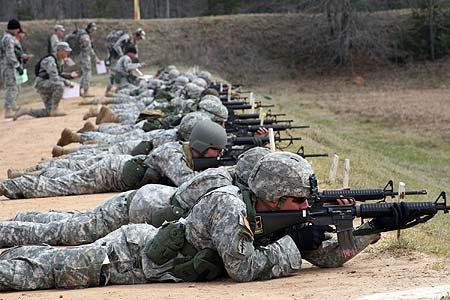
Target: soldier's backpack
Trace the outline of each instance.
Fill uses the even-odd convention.
[[[106,37],[106,46],[108,50],[110,57],[108,58],[113,58],[117,59],[119,58],[119,54],[115,51],[113,47],[115,43],[119,40],[119,38],[125,34],[128,34],[131,38],[131,34],[128,31],[124,30],[112,30]],[[129,41],[120,46],[124,49],[127,45],[131,44],[131,41]]]
[[[58,73],[60,73],[60,69],[58,64],[57,61],[56,57],[50,54],[51,55],[47,55],[41,58],[35,66],[35,76],[37,77],[41,76],[40,77],[44,79],[49,79],[49,74],[46,73],[40,76],[41,66],[41,62],[48,57],[52,57],[54,58],[57,65],[58,71]]]
[[[69,34],[65,37],[65,41],[69,44],[72,51],[71,55],[74,56],[76,56],[80,54],[81,52],[81,37],[83,34],[87,34],[85,30],[75,30],[75,31]]]

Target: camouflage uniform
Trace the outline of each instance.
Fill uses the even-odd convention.
[[[34,117],[45,117],[49,116],[51,109],[58,106],[64,92],[64,86],[68,86],[72,83],[70,81],[60,76],[62,71],[61,67],[53,56],[48,56],[41,61],[40,65],[40,69],[39,76],[36,77],[35,82],[35,87],[37,91],[40,95],[44,104],[44,109],[32,109],[30,114]]]
[[[90,166],[89,168],[74,172],[70,172],[62,176],[52,176],[53,178],[47,177],[40,173],[31,175],[26,175],[11,179],[7,179],[0,182],[0,185],[3,187],[5,196],[11,199],[24,198],[32,198],[86,194],[108,192],[129,190],[130,188],[125,185],[122,180],[122,171],[125,163],[133,157],[129,155],[117,155],[113,156],[109,156]]]
[[[5,109],[12,109],[16,107],[16,101],[19,92],[19,88],[16,82],[15,75],[15,69],[20,66],[20,64],[15,54],[14,47],[18,42],[15,37],[8,32],[5,32],[2,37],[0,43],[1,43],[0,47],[2,52],[1,63],[1,69],[2,77],[4,82],[5,94],[5,101],[4,105]]]
[[[117,86],[117,91],[126,88],[135,88],[138,84],[137,78],[131,74],[132,71],[137,69],[141,67],[141,63],[133,63],[131,59],[128,55],[122,55],[118,61],[113,71],[114,75],[114,82]]]
[[[80,82],[80,86],[85,92],[90,86],[91,69],[92,65],[91,60],[91,56],[97,59],[96,54],[93,48],[90,36],[88,32],[83,32],[80,36],[80,46],[81,46],[79,58],[82,73]]]
[[[131,152],[142,140],[132,140],[130,141],[126,141],[112,144],[91,144],[81,145],[76,151],[66,155],[64,157],[70,159],[70,157],[80,155],[96,155],[104,153],[111,154],[131,154]]]
[[[77,245],[92,242],[115,230],[121,226],[130,223],[148,223],[158,227],[161,222],[155,219],[155,213],[160,209],[169,208],[172,204],[171,197],[174,195],[183,210],[187,211],[195,204],[195,200],[201,195],[205,194],[213,187],[218,187],[230,184],[232,179],[224,167],[205,171],[185,182],[178,189],[171,187],[155,184],[148,184],[135,191],[125,192],[114,196],[104,202],[92,211],[76,212],[30,212],[20,213],[11,221],[0,222],[0,247],[19,245],[46,243],[52,245]]]
[[[60,42],[64,42],[63,41],[62,39],[61,41],[55,33],[50,36],[50,48],[51,52],[50,54],[56,57],[57,48],[57,44]]]

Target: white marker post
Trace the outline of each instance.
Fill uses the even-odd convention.
[[[405,197],[406,187],[405,183],[400,181],[399,183],[398,192],[398,201],[403,200]],[[401,229],[397,230],[397,240],[399,240],[401,236]]]
[[[231,86],[229,83],[228,87],[227,96],[227,101],[231,101]]]
[[[349,179],[350,165],[350,161],[349,159],[345,159],[344,166],[343,184],[343,186],[344,189],[348,189],[349,187]]]
[[[249,96],[249,100],[251,107],[251,112],[249,113],[253,114],[255,113],[254,100],[254,96],[252,91]]]
[[[271,151],[275,152],[276,151],[275,144],[274,133],[273,128],[269,128],[269,139],[270,147]]]
[[[264,124],[264,119],[265,117],[263,111],[262,113],[262,109],[260,106],[259,111],[259,116],[260,122],[260,126],[263,126]]]
[[[335,154],[332,160],[332,163],[330,168],[329,177],[330,182],[333,183],[336,181],[337,171],[339,160],[339,156]]]
[[[219,92],[223,92],[223,85],[221,81],[220,85]]]

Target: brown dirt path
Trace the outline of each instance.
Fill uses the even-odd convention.
[[[196,300],[217,298],[226,299],[352,299],[375,292],[390,291],[446,284],[450,284],[450,277],[446,272],[434,270],[439,259],[431,256],[413,252],[409,252],[397,257],[390,253],[384,253],[373,249],[363,253],[340,269],[320,269],[312,266],[305,262],[303,272],[295,276],[262,282],[242,283],[234,283],[229,280],[208,283],[180,284],[151,284],[131,286],[116,286],[78,290],[62,290],[4,293],[0,295],[0,300],[15,299],[130,299],[175,299]],[[64,117],[35,119],[27,117],[22,118],[15,122],[0,118],[0,142],[3,146],[0,150],[0,178],[6,178],[6,169],[27,167],[42,159],[49,159],[51,147],[55,144],[63,127],[78,129],[83,123],[81,117],[86,108],[78,106],[79,100],[66,100],[62,103],[64,110],[70,114]],[[12,217],[17,211],[32,210],[80,210],[94,207],[109,194],[92,195],[24,200],[10,200],[0,197],[0,219],[5,220]],[[29,106],[39,107],[42,103],[34,103]],[[100,95],[103,89],[96,89],[95,92]]]

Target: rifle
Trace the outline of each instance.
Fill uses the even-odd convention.
[[[240,87],[241,85],[236,83],[232,83],[231,85],[227,83],[214,82],[209,85],[209,88],[214,89],[220,92],[220,88],[222,85],[222,91],[228,90],[230,87],[230,85],[232,89],[236,89]]]
[[[360,229],[354,230],[352,221],[356,218],[366,219],[386,216],[387,217],[392,216],[392,209],[393,203],[370,203],[372,204],[348,205],[330,205],[313,207],[306,210],[294,211],[272,212],[256,213],[256,218],[255,239],[259,242],[268,242],[273,241],[274,237],[282,232],[301,224],[309,223],[315,225],[334,225],[337,233],[341,254],[345,257],[350,257],[356,254],[356,248],[353,237],[355,235],[364,235],[382,232],[374,228]],[[416,217],[407,223],[401,225],[394,229],[405,229],[430,220],[438,211],[449,212],[450,208],[447,204],[445,192],[441,192],[434,202],[405,202],[410,213]]]
[[[260,117],[260,115],[259,113],[255,113],[253,114],[234,114],[233,116],[233,120],[238,119],[240,120],[245,119],[255,119]],[[266,114],[266,117],[272,117],[276,118],[278,116],[286,116],[286,114],[282,113],[273,113],[269,110]]]
[[[310,126],[308,125],[300,125],[280,124],[274,124],[270,125],[266,125],[258,126],[260,125],[234,126],[227,126],[226,129],[227,132],[254,132],[258,131],[261,127],[268,128],[273,128],[274,131],[283,131],[289,129],[306,128],[310,128]]]
[[[389,180],[385,187],[382,189],[361,189],[353,190],[349,189],[337,190],[325,190],[318,193],[317,180],[314,174],[309,177],[311,193],[307,200],[314,206],[318,206],[322,205],[326,203],[336,203],[338,199],[354,199],[355,201],[362,202],[373,200],[384,200],[388,197],[394,198],[399,193],[393,190],[393,181]],[[404,195],[426,195],[428,191],[424,190],[415,190],[411,191],[406,191]]]
[[[304,158],[315,157],[327,157],[330,155],[327,153],[311,154],[305,154],[304,150],[304,146],[301,146],[296,153]]]
[[[239,136],[237,137],[233,137],[228,139],[229,143],[233,144],[234,145],[249,145],[260,146],[269,143],[269,137],[259,137],[243,136]],[[287,138],[275,137],[275,142],[282,141],[287,141],[302,140],[302,138],[300,137],[289,137]]]
[[[229,111],[232,110],[240,110],[251,109],[252,107],[252,105],[248,104],[243,104],[241,105],[235,105],[227,106],[227,108]],[[266,108],[273,107],[276,105],[270,104],[258,104],[253,107],[255,108]]]
[[[237,158],[232,156],[222,156],[224,157],[210,158],[193,158],[194,166],[194,171],[200,171],[205,170],[209,168],[216,168],[220,166],[231,166],[236,164],[236,162]]]
[[[231,123],[235,125],[260,125],[261,121],[262,120],[257,118],[255,119],[245,119],[241,120],[240,118],[228,123]],[[283,120],[285,119],[278,120],[274,118],[269,118],[271,119],[264,119],[263,122],[263,126],[267,124],[287,123],[291,123],[295,121],[293,119],[289,119]]]

